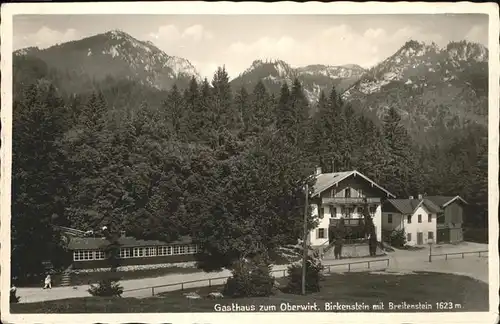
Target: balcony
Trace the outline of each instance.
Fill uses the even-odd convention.
[[[344,218],[344,225],[347,226],[359,226],[361,221],[364,219],[362,218]],[[339,226],[338,225],[341,219],[338,219],[330,218],[330,226],[333,227]]]
[[[335,197],[331,198],[322,198],[322,204],[327,205],[360,205],[364,204],[364,199],[369,204],[378,204],[382,201],[381,200],[380,198],[373,198],[369,197],[365,198],[361,197]]]

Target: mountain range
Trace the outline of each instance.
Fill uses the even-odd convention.
[[[113,30],[106,33],[60,44],[41,50],[36,47],[24,48],[13,53],[17,56],[26,55],[41,59],[50,67],[54,67],[63,72],[76,73],[80,75],[87,75],[97,80],[104,79],[109,76],[137,81],[142,84],[151,86],[158,89],[170,89],[176,82],[180,86],[187,85],[192,77],[202,80],[195,67],[186,59],[168,55],[149,41],[144,42],[136,39],[123,31]]]
[[[294,68],[282,60],[255,60],[252,65],[237,77],[231,81],[233,88],[237,89],[243,86],[251,90],[260,79],[272,93],[277,93],[284,82],[291,85],[294,79],[298,78],[301,82],[307,97],[311,102],[317,102],[321,91],[329,91],[334,87],[342,92],[359,80],[366,70],[358,65],[333,66],[321,65],[309,65],[304,67]]]
[[[378,120],[388,108],[396,106],[412,135],[433,131],[438,128],[452,129],[471,122],[486,126],[488,109],[488,50],[482,45],[465,41],[449,43],[446,47],[440,48],[436,45],[410,40],[392,55],[369,70],[354,64],[339,66],[330,66],[317,64],[294,68],[282,60],[257,60],[230,82],[234,90],[244,87],[250,92],[260,79],[271,93],[277,93],[284,82],[290,84],[295,77],[301,81],[306,95],[312,104],[316,102],[321,91],[329,92],[333,87],[356,109]],[[53,46],[42,50],[35,47],[25,48],[14,52],[14,62],[21,62],[27,58],[41,60],[50,68],[85,79],[104,80],[109,77],[137,82],[144,87],[160,90],[168,90],[175,84],[184,89],[191,78],[203,80],[195,67],[186,59],[169,55],[148,41],[141,41],[117,29],[109,32]],[[62,83],[70,92],[79,90],[79,84],[68,85]]]

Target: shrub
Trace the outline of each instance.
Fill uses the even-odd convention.
[[[18,303],[20,299],[20,297],[18,297],[16,293],[17,293],[17,289],[14,287],[13,286],[10,290],[10,303]]]
[[[252,263],[252,269],[250,275],[251,292],[251,296],[261,297],[266,296],[271,296],[273,288],[275,279],[271,274],[271,266],[268,259],[263,256],[258,256]]]
[[[266,256],[258,256],[251,260],[238,260],[233,266],[232,273],[232,277],[227,280],[223,292],[224,296],[228,296],[236,298],[241,297],[257,297],[268,296],[272,294],[274,279],[271,275],[271,267]]]
[[[320,292],[320,281],[322,278],[322,273],[323,267],[321,261],[318,254],[315,252],[313,256],[309,255],[307,260],[306,267],[306,274],[305,283],[306,293]],[[286,288],[286,292],[297,294],[301,294],[302,290],[302,263],[297,263],[292,265],[288,269],[288,284]]]
[[[406,242],[406,235],[404,229],[400,229],[402,230],[394,230],[391,232],[390,239],[390,243],[392,246],[401,248],[405,246]]]
[[[228,279],[224,287],[223,292],[224,296],[239,297],[245,297],[250,295],[251,291],[250,268],[248,262],[245,260],[238,260],[233,266],[232,273],[232,277]]]
[[[123,289],[119,283],[115,280],[111,279],[105,279],[100,281],[95,285],[91,284],[89,289],[87,291],[93,296],[110,297],[115,296],[119,296],[123,293]]]

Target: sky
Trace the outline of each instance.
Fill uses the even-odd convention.
[[[334,65],[357,64],[368,69],[390,56],[410,39],[436,44],[442,48],[451,41],[467,40],[488,46],[488,16],[477,14],[448,14],[422,15],[398,14],[394,15],[22,15],[14,16],[13,35],[14,50],[30,46],[45,48],[60,43],[83,38],[115,29],[121,30],[142,41],[150,41],[168,54],[188,59],[195,66],[202,76],[210,79],[218,66],[224,65],[230,76],[235,77],[246,69],[257,59],[281,59],[295,67],[317,64]]]

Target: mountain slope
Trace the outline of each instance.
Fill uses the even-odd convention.
[[[487,125],[488,100],[488,51],[484,46],[463,41],[451,43],[445,48],[440,49],[434,44],[426,44],[414,41],[409,41],[394,54],[370,70],[358,81],[343,94],[344,100],[349,101],[357,108],[382,118],[387,109],[394,107],[398,109],[411,132],[416,135],[439,128],[452,129],[471,122]]]
[[[19,50],[14,52],[14,56],[33,56],[45,61],[50,68],[55,68],[65,73],[75,74],[83,76],[88,76],[96,80],[102,80],[109,76],[131,80],[160,89],[169,89],[175,82],[182,86],[186,85],[193,76],[200,81],[200,75],[188,60],[168,55],[149,42],[140,41],[121,31],[114,30],[103,34],[100,34],[86,38],[57,45],[41,50],[33,47]]]
[[[273,60],[269,61],[255,60],[249,68],[242,73],[236,78],[231,81],[232,87],[236,90],[243,86],[251,92],[259,80],[262,80],[268,90],[272,93],[278,93],[280,88],[283,83],[291,84],[296,77],[301,81],[307,97],[311,102],[317,102],[321,90],[329,92],[334,87],[341,89],[346,89],[360,78],[365,71],[364,69],[356,65],[337,66],[315,65],[310,65],[305,67],[293,68],[288,64],[281,60]]]
[[[110,109],[116,109],[124,111],[139,109],[144,102],[153,107],[160,107],[163,101],[168,95],[167,90],[161,90],[146,84],[142,84],[137,81],[123,78],[115,78],[110,75],[101,80],[96,80],[88,75],[79,75],[76,73],[64,73],[54,68],[49,68],[46,62],[34,56],[26,55],[17,55],[13,57],[13,99],[16,100],[23,98],[23,91],[29,86],[33,84],[44,85],[52,84],[58,92],[60,96],[69,102],[76,96],[80,97],[84,101],[94,92],[98,90],[102,92]]]

